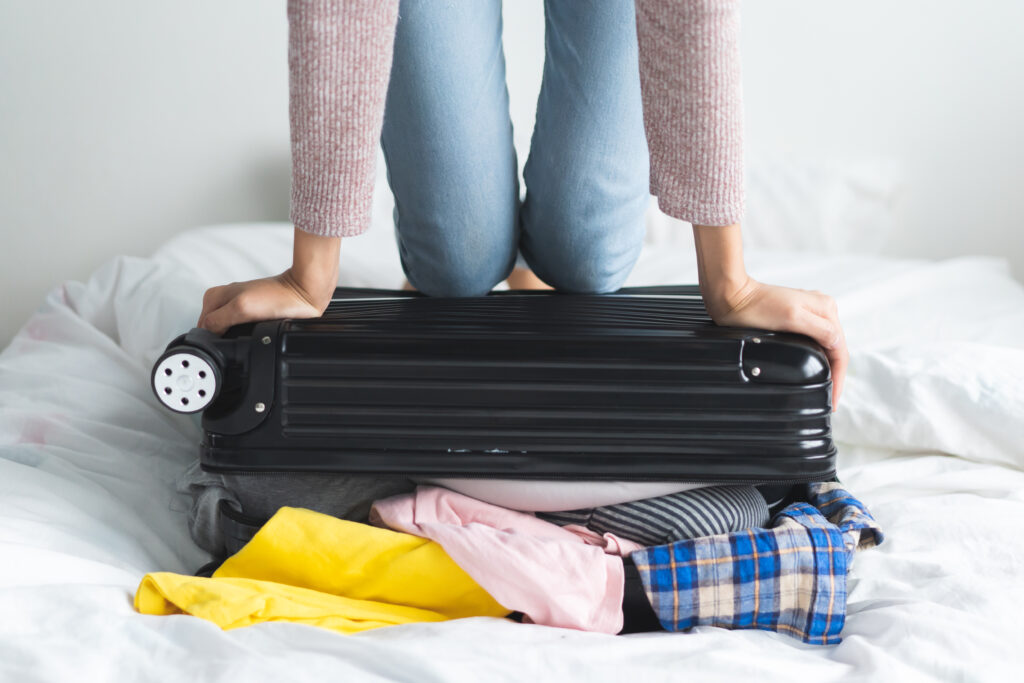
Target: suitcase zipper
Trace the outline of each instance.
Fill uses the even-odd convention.
[[[414,475],[435,478],[483,479],[503,479],[527,481],[560,480],[586,482],[632,481],[641,482],[675,482],[683,484],[748,485],[798,484],[834,480],[837,474],[834,470],[823,475],[807,475],[800,477],[773,479],[736,479],[724,480],[711,477],[689,477],[685,479],[666,478],[654,479],[626,475],[595,479],[581,479],[574,475],[563,475],[553,474],[542,477],[519,478],[515,477],[495,477],[487,473],[434,474]],[[258,477],[290,476],[299,475],[369,477],[380,477],[410,478],[410,475],[398,472],[351,472],[320,470],[276,470],[272,471],[247,468],[223,468],[201,465],[201,470],[222,474]]]

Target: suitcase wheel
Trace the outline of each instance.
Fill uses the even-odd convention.
[[[215,362],[203,352],[185,347],[179,347],[168,351],[157,363],[152,374],[152,387],[159,400],[167,407],[179,413],[194,413],[202,410],[212,402],[219,392],[221,376]]]

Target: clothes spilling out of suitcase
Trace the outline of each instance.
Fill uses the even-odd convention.
[[[236,327],[221,337],[196,329],[174,340],[153,368],[153,391],[173,411],[203,412],[200,457],[181,479],[180,490],[191,496],[190,532],[215,560],[192,575],[150,573],[139,584],[134,605],[144,614],[191,614],[230,629],[274,620],[310,624],[346,633],[399,624],[482,617],[613,634],[710,626],[774,630],[817,645],[839,643],[845,618],[847,574],[855,552],[881,543],[883,533],[867,509],[838,480],[830,424],[831,375],[822,350],[804,336],[713,325],[694,286],[627,288],[610,295],[504,292],[477,299],[434,299],[407,292],[339,288],[330,307],[320,319],[273,321]]]

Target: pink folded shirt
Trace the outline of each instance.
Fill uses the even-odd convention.
[[[370,523],[434,540],[439,543],[458,565],[505,608],[524,613],[525,619],[538,624],[615,634],[621,630],[623,621],[622,607],[624,575],[621,557],[640,548],[637,543],[608,534],[601,535],[580,526],[561,527],[539,519],[532,514],[505,509],[440,487],[420,486],[413,492],[375,501],[370,513]]]

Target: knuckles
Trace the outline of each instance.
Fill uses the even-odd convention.
[[[828,314],[834,316],[838,314],[838,306],[836,300],[831,296],[818,291],[815,292]]]
[[[249,314],[252,308],[252,297],[244,292],[235,296],[229,303],[230,309],[234,314],[241,316],[245,316]]]
[[[786,306],[783,312],[783,320],[789,325],[798,324],[802,317],[802,307],[797,304],[792,304]]]

